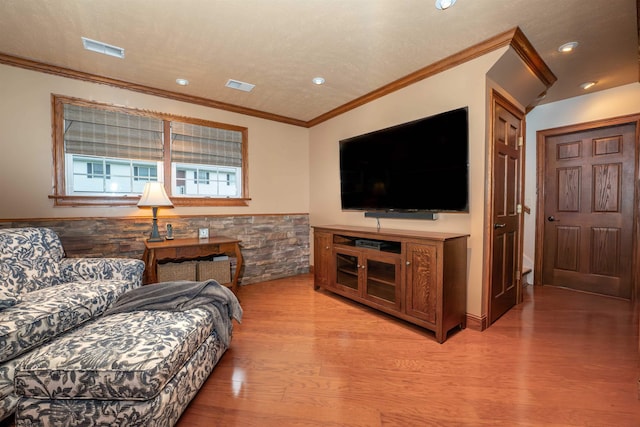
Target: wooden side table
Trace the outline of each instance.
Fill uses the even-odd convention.
[[[143,260],[145,263],[145,270],[143,280],[144,284],[157,283],[157,265],[159,261],[175,261],[175,262],[223,254],[230,256],[234,256],[237,260],[235,272],[231,283],[222,284],[231,288],[235,295],[237,291],[238,282],[243,260],[240,248],[240,240],[235,239],[222,236],[217,236],[206,239],[192,238],[175,239],[158,242],[149,242],[145,241],[145,248],[143,256]]]

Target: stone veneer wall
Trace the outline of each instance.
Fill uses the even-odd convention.
[[[309,272],[310,241],[309,216],[305,214],[289,214],[291,215],[221,216],[196,216],[159,218],[160,235],[166,235],[166,224],[172,223],[175,238],[197,237],[199,228],[209,228],[210,236],[223,235],[240,239],[244,263],[240,278],[241,285],[275,279]],[[52,229],[58,234],[69,257],[125,257],[141,259],[144,251],[144,242],[151,230],[151,219],[145,217],[121,218],[85,218],[6,220],[0,222],[0,227],[47,227]]]

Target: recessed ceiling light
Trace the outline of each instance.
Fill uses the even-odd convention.
[[[558,47],[558,51],[562,53],[569,53],[576,49],[578,45],[578,42],[573,41],[571,42],[565,43]]]
[[[124,48],[119,47],[107,44],[103,42],[98,41],[89,39],[81,36],[84,48],[87,50],[111,56],[119,58],[124,58]]]
[[[591,82],[586,82],[581,84],[580,86],[583,90],[587,90],[591,88],[596,85],[597,82],[593,81],[589,81]]]
[[[314,77],[312,80],[313,83],[317,85],[321,85],[325,83],[325,79],[322,77]]]
[[[456,0],[436,0],[435,3],[435,7],[440,10],[444,10],[452,6],[456,3]]]
[[[229,79],[225,85],[227,87],[247,92],[249,92],[256,86],[253,84],[247,83],[232,79]]]
[[[189,81],[186,79],[182,78],[178,78],[177,77],[176,82],[178,85],[185,86],[189,84]]]

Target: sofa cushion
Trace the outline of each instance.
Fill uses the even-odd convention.
[[[121,294],[132,289],[133,284],[129,281],[123,280],[104,281],[98,280],[92,281],[66,283],[24,294],[20,303],[0,311],[0,362],[8,360],[32,348],[101,314],[115,302]]]
[[[184,410],[206,380],[226,350],[226,346],[213,334],[208,337],[193,356],[169,382],[155,398],[147,400],[60,399],[22,398],[16,412],[16,425],[21,426],[146,426],[163,427],[174,426]]]
[[[18,303],[20,299],[19,295],[14,292],[10,291],[6,289],[0,289],[0,312],[4,309],[12,306]]]
[[[19,397],[12,394],[0,400],[0,420],[3,420],[8,417],[14,412],[17,405],[19,401]],[[11,425],[10,423],[5,425]]]
[[[213,334],[213,314],[208,310],[217,310],[212,307],[176,312],[147,310],[103,316],[29,353],[17,369],[15,375],[16,394],[23,397],[66,399],[82,398],[124,400],[146,400],[155,397],[192,356],[209,335]]]
[[[14,293],[21,294],[61,283],[62,279],[59,265],[64,255],[63,247],[57,235],[52,230],[45,228],[25,228],[15,229],[0,229],[0,283],[3,289]]]
[[[145,264],[143,261],[137,259],[119,258],[64,258],[60,264],[61,272],[64,282],[95,280],[127,280],[133,282],[136,288],[141,285]]]
[[[5,362],[0,363],[0,402],[6,397],[13,394],[14,388],[14,384],[13,384],[15,373],[15,368],[25,355],[21,355],[21,356]],[[1,415],[0,419],[2,419]]]
[[[15,369],[25,355],[21,355],[21,356],[5,362],[0,363],[0,420],[2,420],[11,414],[15,409],[18,399],[14,392],[14,383]]]

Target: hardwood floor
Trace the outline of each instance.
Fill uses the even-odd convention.
[[[231,346],[178,423],[180,427],[203,426],[503,426],[640,426],[640,401],[638,397],[638,316],[628,302],[557,288],[527,286],[524,303],[509,311],[484,333],[468,329],[454,333],[444,344],[438,344],[432,333],[326,292],[313,290],[311,274],[285,279],[244,286],[238,291],[244,311],[244,322],[236,326]]]

